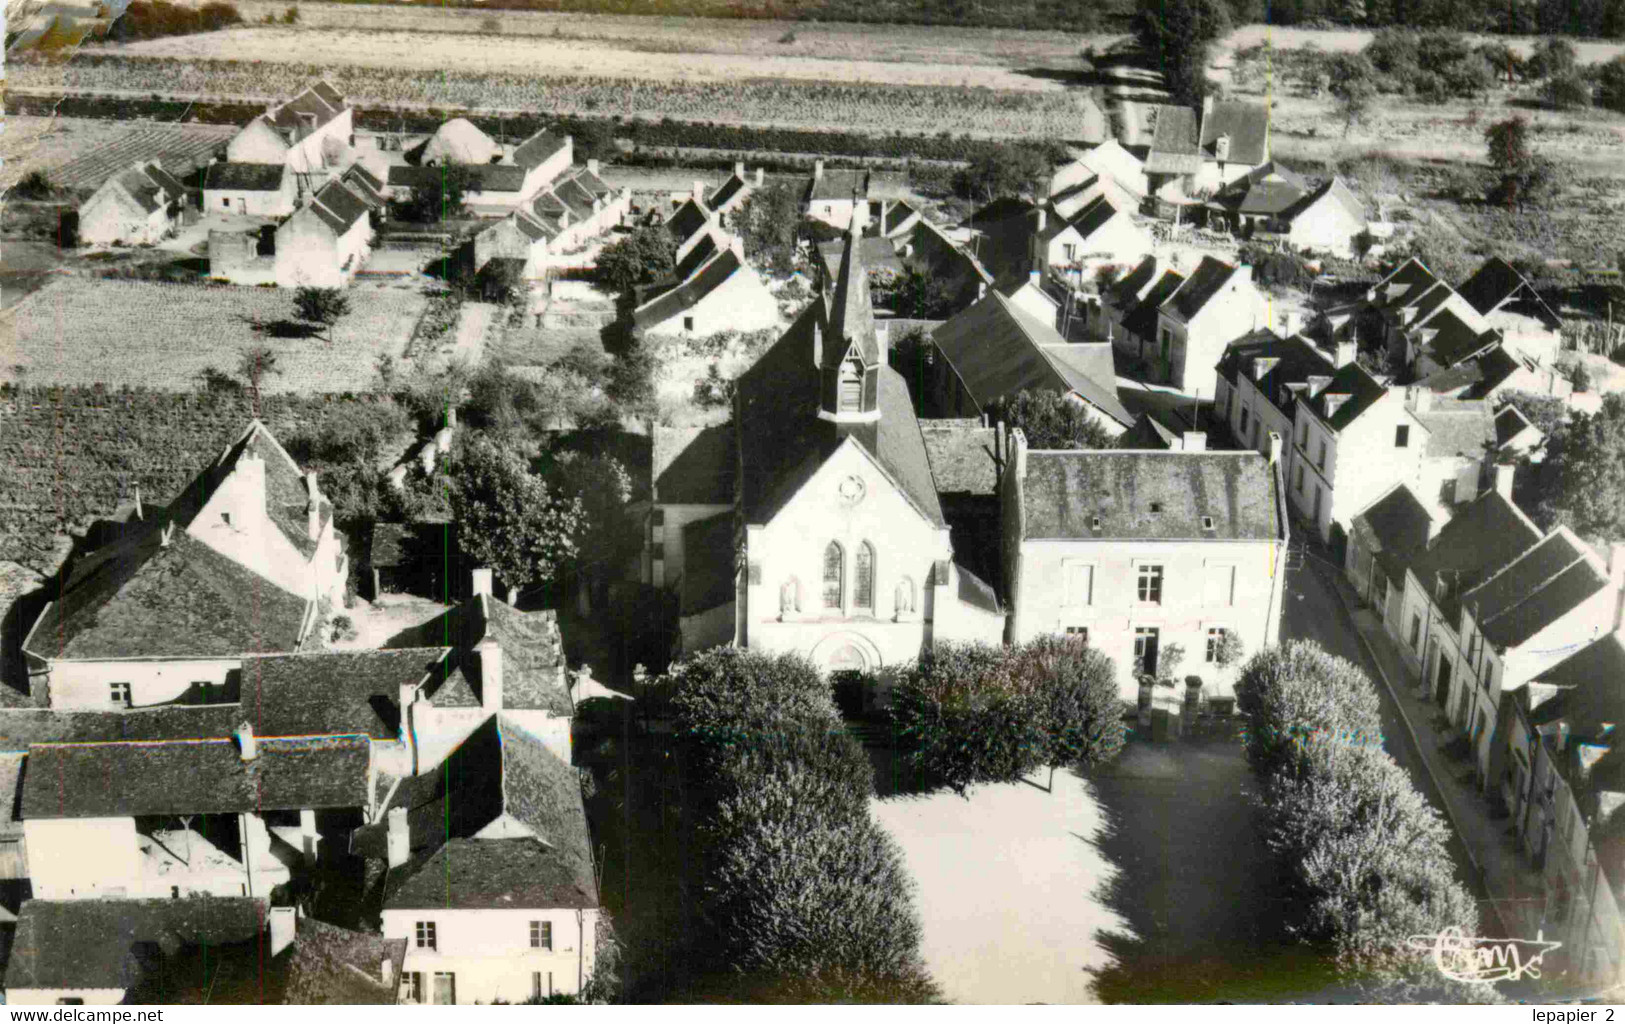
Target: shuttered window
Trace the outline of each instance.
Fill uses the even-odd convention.
[[[1230,606],[1233,602],[1233,596],[1235,569],[1234,565],[1208,565],[1206,569],[1204,603],[1209,606]]]

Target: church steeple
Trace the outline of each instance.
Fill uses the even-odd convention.
[[[882,354],[875,326],[867,271],[860,247],[867,205],[862,196],[855,196],[853,213],[823,333],[819,364],[821,379],[820,418],[840,424],[870,423],[879,419],[878,379]]]

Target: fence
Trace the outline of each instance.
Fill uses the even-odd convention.
[[[1562,349],[1614,357],[1625,344],[1625,323],[1614,323],[1591,321],[1572,321],[1563,323],[1560,334]]]

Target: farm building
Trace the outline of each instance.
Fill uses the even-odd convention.
[[[869,224],[884,223],[892,204],[908,199],[910,195],[906,173],[867,170],[825,169],[823,160],[817,160],[804,204],[808,216],[843,230],[850,225],[854,210],[862,205]]]
[[[406,154],[408,161],[423,166],[441,166],[450,164],[471,165],[483,165],[499,162],[505,154],[501,145],[465,118],[455,118],[441,124],[432,135],[419,146]]]
[[[757,272],[744,262],[742,241],[735,237],[727,248],[718,247],[711,237],[703,234],[687,260],[677,268],[680,275],[690,266],[693,270],[669,283],[661,290],[644,292],[643,301],[632,313],[635,325],[649,335],[677,334],[703,336],[730,329],[749,332],[779,325],[778,303]]]
[[[341,287],[346,286],[369,252],[372,230],[367,203],[345,184],[336,180],[327,184],[304,206],[276,230],[276,284],[283,287]]]
[[[1264,105],[1242,101],[1214,101],[1211,95],[1203,99],[1199,147],[1202,165],[1197,177],[1197,188],[1215,189],[1231,182],[1270,161],[1268,108]]]
[[[573,162],[573,138],[568,135],[557,135],[543,129],[521,142],[512,153],[512,163],[525,169],[527,183],[532,191],[543,183],[556,180],[569,170]]]
[[[373,599],[394,594],[407,594],[443,601],[453,600],[452,583],[463,579],[468,573],[462,566],[460,551],[453,538],[453,527],[447,523],[426,521],[407,523],[378,523],[373,526],[364,569],[371,582]]]
[[[353,161],[353,112],[339,93],[325,81],[320,81],[289,101],[250,121],[227,145],[227,161],[234,163],[284,163],[297,175],[318,175],[335,172]]]
[[[720,215],[726,216],[745,202],[754,190],[762,187],[764,182],[764,171],[759,166],[753,176],[747,177],[744,162],[736,162],[732,173],[729,178],[706,198],[706,205]]]
[[[293,213],[296,201],[295,179],[286,164],[257,164],[224,162],[210,165],[203,170],[203,207],[206,212],[222,212],[252,216],[281,217]]]
[[[185,203],[186,191],[183,185],[155,161],[138,163],[110,178],[79,208],[79,239],[82,244],[130,245],[155,243],[171,232]]]

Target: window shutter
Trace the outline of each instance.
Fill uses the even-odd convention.
[[[1089,606],[1092,601],[1093,565],[1070,565],[1068,569],[1068,594],[1067,603],[1072,606]]]
[[[1228,606],[1232,604],[1235,567],[1228,565],[1207,566],[1204,604],[1211,606]]]

